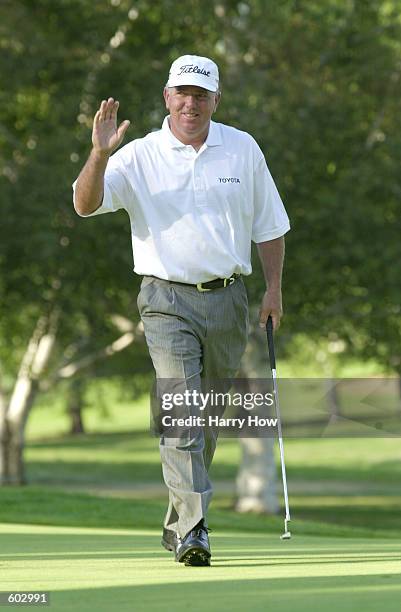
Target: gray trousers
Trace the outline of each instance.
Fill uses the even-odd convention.
[[[228,379],[236,376],[247,341],[249,323],[247,294],[242,278],[237,279],[231,286],[200,293],[196,288],[145,276],[143,280],[137,302],[157,380],[162,379],[164,393],[170,381],[173,392],[177,392],[177,381],[182,389],[205,391],[205,379]],[[161,436],[159,443],[164,480],[169,492],[169,503],[164,522],[165,527],[175,531],[183,538],[203,517],[207,525],[207,511],[212,495],[212,487],[208,474],[215,450],[218,433],[218,427],[206,427],[184,432],[178,437]],[[191,406],[191,414],[197,409]]]

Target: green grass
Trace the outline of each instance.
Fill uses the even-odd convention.
[[[280,612],[308,612],[313,609],[374,612],[383,609],[387,612],[398,612],[401,593],[401,541],[360,539],[356,540],[302,536],[283,542],[270,535],[231,532],[217,533],[213,536],[213,562],[210,568],[185,567],[174,562],[171,555],[160,547],[158,531],[78,528],[61,528],[11,524],[0,525],[2,590],[50,590],[51,609],[55,611],[100,612],[112,610],[154,612],[169,610],[202,612],[206,610],[232,611],[255,610],[276,610]]]
[[[102,390],[102,406],[91,403],[84,413],[87,434],[83,436],[67,436],[68,420],[64,413],[61,397],[46,396],[33,411],[28,423],[27,432],[28,445],[26,454],[30,477],[36,481],[51,480],[61,482],[69,478],[86,480],[143,481],[160,480],[160,465],[157,439],[149,435],[149,404],[147,396],[136,402],[118,400],[117,390],[111,384]],[[317,479],[374,482],[398,482],[401,476],[401,449],[398,438],[303,438],[285,437],[286,461],[290,478],[312,480]],[[213,476],[217,479],[234,479],[240,458],[240,447],[236,440],[221,437],[213,466]],[[92,391],[92,402],[98,396]]]
[[[145,499],[114,497],[73,492],[29,485],[22,488],[10,487],[1,490],[0,522],[25,523],[66,526],[84,526],[115,528],[152,528],[161,526],[166,506],[166,498]],[[399,504],[386,507],[381,498],[379,503],[372,503],[365,508],[341,506],[341,497],[330,498],[328,505],[315,499],[313,504],[301,497],[293,496],[293,532],[298,535],[328,535],[334,537],[399,537]],[[209,510],[209,522],[214,531],[227,529],[246,532],[261,532],[279,536],[283,528],[282,516],[274,516],[250,514],[242,515],[235,512],[231,506],[229,499],[219,495]],[[373,514],[377,515],[376,525],[369,519],[363,519],[364,511],[366,516]]]
[[[38,482],[116,482],[138,482],[159,481],[161,473],[157,439],[144,432],[81,435],[30,442],[26,450],[29,479]],[[285,443],[285,454],[289,480],[326,480],[328,484],[332,481],[356,481],[367,485],[392,484],[399,482],[401,475],[401,447],[398,439],[375,439],[371,440],[357,439],[308,439],[304,440],[288,439]],[[235,479],[241,452],[238,441],[220,438],[211,474],[214,479]]]
[[[213,559],[212,568],[184,568],[160,547],[160,530],[168,498],[162,480],[157,439],[148,434],[148,399],[133,404],[106,387],[100,407],[93,403],[84,414],[88,433],[81,436],[65,435],[68,424],[60,397],[38,404],[29,423],[26,454],[28,486],[0,488],[0,560],[1,590],[49,590],[52,610],[84,612],[118,610],[155,612],[165,610],[267,610],[305,612],[316,606],[328,611],[398,612],[401,593],[401,493],[398,486],[401,476],[401,451],[398,439],[285,439],[285,448],[292,521],[290,525],[294,538],[284,542],[278,538],[283,529],[283,516],[240,515],[234,511],[234,483],[241,452],[237,440],[220,438],[211,474],[216,489],[209,513]]]
[[[302,517],[309,507],[314,516],[317,510],[314,500],[336,494],[345,507],[352,509],[356,496],[362,497],[382,496],[383,509],[390,506],[389,500],[393,500],[396,509],[399,505],[397,484],[401,476],[401,452],[398,439],[351,440],[321,439],[298,440],[290,439],[285,441],[285,448],[290,497],[293,505],[299,505]],[[146,483],[161,483],[162,479],[157,439],[149,436],[146,431],[134,431],[130,433],[92,434],[81,436],[73,436],[30,442],[26,453],[29,481],[44,486],[68,486],[112,488],[121,485],[121,489],[139,486]],[[232,490],[240,456],[240,447],[236,440],[220,439],[211,475],[216,484],[216,495],[219,496],[219,481],[224,480],[232,483]],[[372,512],[372,518],[377,515],[378,497]],[[326,508],[323,512],[333,515],[323,503]],[[297,499],[304,494],[304,498]]]
[[[40,405],[34,410],[30,421],[26,454],[28,483],[32,486],[16,489],[0,489],[0,520],[7,522],[36,522],[63,525],[88,525],[110,527],[154,527],[160,524],[166,502],[166,493],[163,487],[157,439],[148,434],[148,399],[144,398],[135,404],[125,401],[116,402],[116,391],[106,389],[102,399],[110,401],[111,409],[99,411],[93,405],[86,414],[88,434],[80,436],[60,436],[61,401]],[[401,534],[401,499],[398,484],[401,478],[401,451],[398,439],[379,438],[371,439],[288,439],[284,440],[290,500],[293,519],[293,529],[301,533],[313,533],[311,526],[319,524],[318,532],[322,535],[359,535],[393,533]],[[238,521],[239,529],[281,530],[282,518],[240,517],[232,511],[234,503],[235,479],[241,454],[237,440],[220,438],[211,472],[215,493],[210,512],[211,520],[220,526],[230,528]],[[80,502],[81,497],[75,493],[91,493],[89,500]],[[70,510],[75,498],[76,513]],[[278,473],[279,491],[281,497],[280,477]],[[54,495],[61,500],[57,505]]]
[[[115,381],[97,381],[88,387],[85,397],[85,408],[83,412],[83,418],[86,432],[106,433],[140,431],[149,430],[149,401],[146,394],[134,401],[125,395]],[[58,388],[40,396],[28,420],[26,430],[26,436],[28,440],[33,440],[51,437],[58,437],[67,433],[69,429],[69,419],[65,409],[65,394]]]
[[[303,524],[316,522],[327,526],[323,533],[336,535],[339,528],[398,532],[401,536],[401,497],[398,486],[401,466],[399,440],[375,440],[368,443],[363,440],[331,440],[287,440],[285,446],[290,500],[295,529],[303,533]],[[157,441],[143,432],[115,434],[97,434],[30,443],[26,453],[29,482],[44,492],[42,508],[51,507],[44,521],[56,524],[79,524],[80,511],[76,522],[64,522],[67,518],[62,505],[57,509],[49,505],[54,489],[97,492],[97,496],[121,497],[124,507],[134,510],[125,519],[113,519],[120,514],[111,506],[107,506],[106,515],[111,517],[112,522],[93,523],[85,516],[85,524],[105,526],[139,526],[150,527],[160,524],[166,497],[163,487]],[[238,441],[221,439],[211,473],[215,486],[215,496],[210,510],[221,509],[229,528],[236,514],[227,514],[234,504],[234,481],[240,456]],[[31,500],[28,488],[0,490],[0,499],[4,502],[0,514],[1,520],[26,521],[36,512],[37,501]],[[149,508],[140,507],[135,512],[135,503],[150,497]],[[11,500],[7,496],[10,490],[16,499],[14,511],[9,511]],[[159,508],[157,516],[151,510],[158,502]],[[138,522],[142,514],[146,515],[146,523]],[[114,501],[106,498],[104,504]],[[265,528],[265,523],[261,523],[259,528]]]

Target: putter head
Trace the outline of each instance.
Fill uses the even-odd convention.
[[[288,523],[289,523],[291,519],[290,520],[289,512],[287,512],[284,520],[285,528],[284,532],[280,537],[280,539],[285,540],[290,539],[291,537],[291,533],[288,528]]]

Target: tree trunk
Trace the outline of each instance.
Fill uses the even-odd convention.
[[[273,449],[274,447],[274,439],[270,438],[240,438],[240,442],[242,449],[242,459],[236,481],[238,498],[235,509],[239,512],[251,512],[275,514],[279,512],[279,506],[277,496],[277,485],[276,468]]]
[[[5,407],[2,421],[0,441],[0,455],[2,459],[0,463],[0,483],[5,484],[15,484],[20,485],[26,483],[23,455],[25,440],[25,425],[38,389],[38,379],[47,365],[55,341],[58,318],[58,310],[54,309],[49,316],[41,316],[38,320],[21,363],[9,404]]]
[[[132,331],[126,331],[109,345],[77,361],[64,365],[54,374],[46,379],[43,375],[47,366],[55,343],[60,311],[56,306],[50,314],[39,318],[23,358],[9,404],[5,400],[0,388],[0,484],[22,484],[26,482],[24,470],[23,454],[25,441],[25,428],[28,417],[35,398],[39,390],[46,390],[64,379],[72,378],[79,372],[100,360],[105,359],[116,353],[125,349],[134,341],[143,338],[143,326],[141,322],[134,328],[131,322]],[[127,328],[127,321],[122,317],[116,315],[116,326],[121,328],[122,322]],[[78,416],[74,416],[77,427],[83,428]]]
[[[25,441],[25,427],[28,415],[34,401],[37,390],[37,382],[27,377],[20,377],[17,382],[14,389],[12,400],[10,403],[6,418],[7,420],[7,432],[8,436],[7,443],[8,459],[7,457],[8,469],[8,480],[9,484],[26,484],[26,480],[23,457],[23,453]]]
[[[330,417],[339,417],[341,413],[341,408],[336,383],[338,379],[328,378],[324,380],[325,382],[327,392],[326,396],[328,405],[328,410]]]
[[[239,443],[242,449],[242,458],[236,481],[236,489],[237,495],[236,510],[240,512],[251,512],[275,514],[280,510],[277,495],[277,482],[276,467],[274,455],[274,438],[239,438]],[[261,386],[269,375],[267,348],[264,335],[257,326],[250,329],[249,341],[241,363],[239,377],[245,379],[250,392],[264,392]],[[256,321],[259,315],[255,312],[254,317]]]
[[[73,378],[69,387],[67,405],[67,410],[71,420],[70,423],[70,434],[80,434],[84,433],[84,427],[82,415],[82,411],[84,406],[83,395],[85,385],[81,378]]]
[[[7,401],[5,395],[0,388],[0,485],[8,482],[9,478],[8,451],[8,441],[9,437],[8,426],[6,418]]]
[[[398,389],[399,395],[398,393],[399,403],[399,409],[401,412],[401,377],[399,374],[398,379]]]

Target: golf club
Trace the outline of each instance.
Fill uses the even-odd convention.
[[[267,338],[269,355],[270,368],[272,373],[274,400],[277,421],[278,437],[280,453],[282,476],[285,505],[285,528],[284,532],[281,536],[281,539],[291,539],[291,533],[288,529],[288,524],[291,520],[290,517],[288,497],[286,474],[284,455],[284,448],[282,435],[281,420],[278,395],[277,380],[273,333],[273,326],[272,317],[269,315],[266,325]]]

